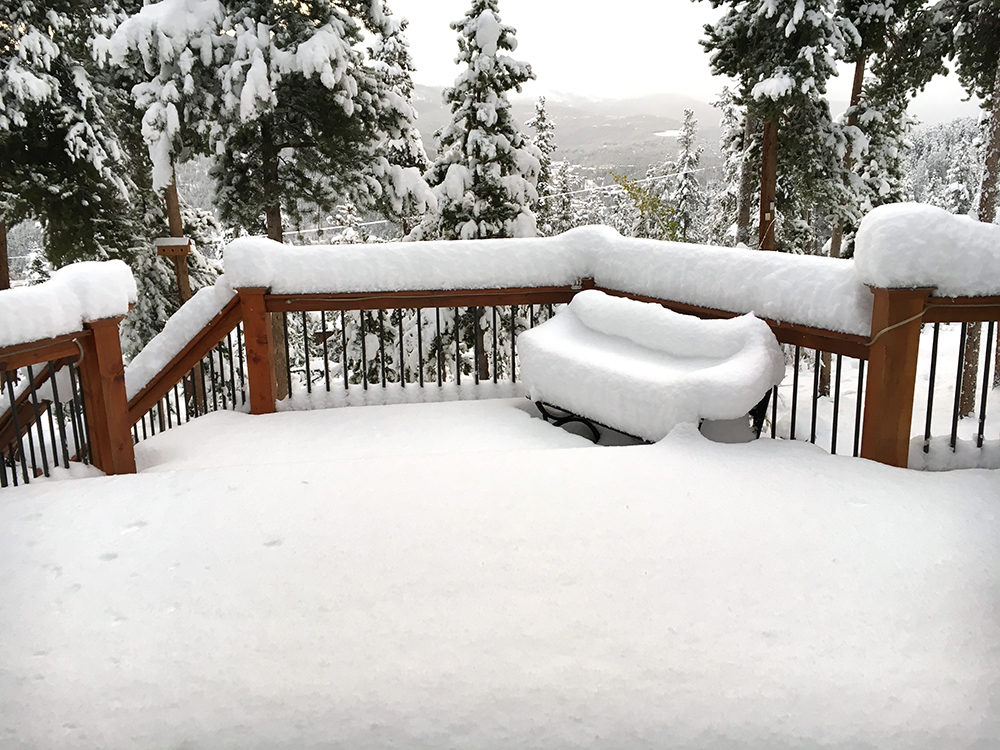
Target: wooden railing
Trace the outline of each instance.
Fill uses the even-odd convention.
[[[265,288],[244,288],[148,383],[126,403],[116,319],[87,323],[83,331],[54,339],[0,349],[0,375],[37,362],[52,362],[54,367],[77,361],[87,422],[87,444],[95,465],[110,474],[135,471],[132,443],[217,408],[248,408],[253,415],[275,412],[280,377],[298,381],[298,391],[325,388],[375,388],[388,385],[427,387],[465,378],[470,382],[517,380],[515,335],[550,313],[552,305],[568,302],[580,289],[599,288],[590,278],[572,286],[318,294],[272,294]],[[866,337],[767,319],[778,341],[788,346],[792,375],[772,399],[770,435],[820,442],[816,418],[824,387],[829,387],[832,403],[830,450],[858,455],[895,466],[906,466],[910,440],[921,323],[1000,321],[1000,298],[935,298],[929,290],[874,289],[872,336]],[[360,365],[348,363],[346,330],[351,321],[363,349],[369,331],[388,325],[400,326],[398,342],[403,342],[403,312],[417,319],[415,353],[400,346],[398,357],[384,350],[363,352]],[[676,311],[705,318],[731,317],[740,313],[608,289],[603,292],[661,304]],[[296,334],[304,347],[305,364],[281,366],[275,352],[290,353],[289,319],[302,316]],[[21,414],[32,416],[22,394],[9,412],[8,425],[0,419],[0,437],[24,435]],[[442,363],[441,319],[454,323],[452,362]],[[460,317],[481,331],[466,344],[458,343]],[[830,354],[833,385],[821,387],[820,368],[824,353]],[[306,314],[320,314],[322,329],[309,330]],[[812,382],[800,374],[800,364],[812,359]],[[437,332],[425,322],[430,311],[437,322]],[[847,387],[841,397],[842,360]],[[853,440],[837,436],[853,427]]]
[[[27,482],[57,466],[68,466],[71,460],[91,463],[108,474],[134,473],[136,469],[133,446],[128,430],[123,364],[118,329],[121,317],[85,322],[83,330],[57,337],[0,348],[0,373],[6,405],[0,408],[0,484],[6,485]],[[64,368],[69,368],[69,392],[60,393],[57,375]],[[48,397],[38,397],[43,386],[49,389]],[[16,395],[18,381],[24,382],[23,390]]]

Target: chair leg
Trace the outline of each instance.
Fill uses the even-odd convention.
[[[769,388],[763,398],[750,410],[749,414],[751,418],[752,428],[755,438],[759,439],[762,429],[771,395],[772,390]]]
[[[535,404],[539,411],[544,421],[551,422],[554,426],[559,427],[572,422],[578,422],[586,426],[590,431],[592,435],[592,443],[599,443],[600,436],[599,432],[593,423],[584,417],[572,413],[559,407],[553,407],[537,400]],[[566,416],[559,417],[549,411],[548,408],[555,408],[566,413]]]

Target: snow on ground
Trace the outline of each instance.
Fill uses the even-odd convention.
[[[743,445],[714,445],[683,425],[658,445],[601,448],[529,417],[530,405],[521,400],[404,405],[269,415],[214,414],[139,444],[140,475],[38,484],[7,491],[0,508],[0,747],[350,747],[993,748],[1000,742],[1000,485],[996,472],[917,473],[827,454],[807,444],[765,440]]]

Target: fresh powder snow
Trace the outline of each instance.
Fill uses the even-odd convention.
[[[698,422],[700,418],[729,421],[743,416],[784,376],[785,364],[781,349],[767,324],[751,315],[725,320],[704,320],[674,312],[655,304],[614,297],[595,290],[581,291],[557,316],[517,337],[522,379],[532,400],[546,402],[650,441],[660,440],[681,422]]]
[[[762,317],[860,335],[870,334],[872,294],[856,277],[852,261],[836,259],[621,237],[613,228],[595,226],[574,229],[555,237],[356,245],[317,245],[292,247],[263,238],[238,238],[224,249],[226,276],[233,287],[269,287],[273,293],[322,293],[569,285],[592,276],[598,286],[739,313],[753,312]]]
[[[657,445],[605,449],[532,417],[527,399],[284,413],[261,417],[217,412],[138,444],[139,475],[39,483],[6,491],[0,512],[0,633],[0,745],[11,747],[398,747],[859,748],[990,748],[1000,743],[996,703],[1000,666],[1000,619],[997,601],[1000,485],[994,472],[917,473],[827,454],[808,444],[766,440],[736,446],[711,443],[685,425]]]
[[[935,287],[934,296],[973,296],[1000,295],[1000,226],[977,221],[967,216],[956,215],[934,206],[912,203],[899,203],[877,207],[867,214],[860,224],[855,242],[855,267],[859,277],[864,283],[887,288],[899,287],[906,288]]]
[[[128,266],[120,260],[78,262],[54,271],[49,280],[39,284],[0,291],[0,347],[29,342],[81,331],[85,322],[125,315],[137,299],[136,283]]]

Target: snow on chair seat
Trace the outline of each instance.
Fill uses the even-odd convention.
[[[661,440],[676,424],[703,420],[731,420],[743,417],[783,378],[785,367],[782,352],[768,325],[751,314],[723,320],[705,320],[671,311],[655,303],[645,303],[590,290],[580,293],[552,319],[517,336],[521,376],[531,398],[649,441]]]

